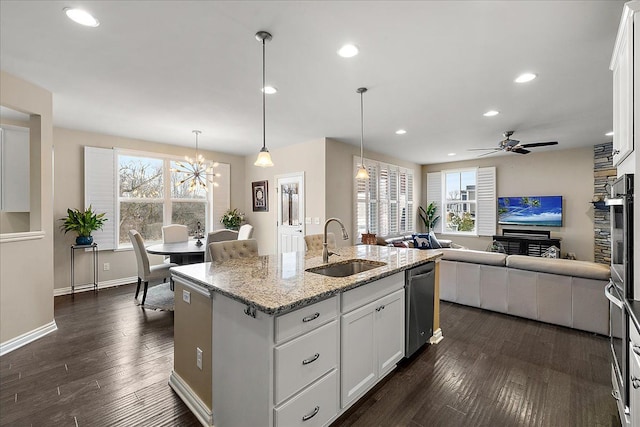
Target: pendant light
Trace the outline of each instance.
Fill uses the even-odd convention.
[[[364,136],[363,138],[364,133],[363,116],[363,95],[368,89],[364,87],[362,87],[357,89],[357,91],[360,95],[361,124],[361,136],[360,147],[361,161],[357,173],[355,177],[357,179],[369,179],[369,175],[365,167],[363,159],[363,142]]]
[[[184,178],[179,181],[175,184],[178,187],[187,182],[189,182],[188,192],[193,192],[200,188],[208,191],[207,181],[212,182],[214,186],[218,186],[218,184],[212,181],[212,177],[216,177],[220,174],[213,173],[212,170],[219,164],[215,163],[210,165],[198,151],[198,137],[202,132],[198,130],[191,131],[195,134],[195,158],[193,159],[185,156],[186,163],[176,161],[177,168],[173,168],[171,172],[176,172],[184,174]]]
[[[265,31],[258,31],[255,36],[257,40],[262,42],[262,111],[263,115],[262,119],[263,127],[263,145],[254,164],[255,166],[266,167],[270,167],[274,166],[269,152],[266,145],[265,102],[266,91],[265,90],[265,42],[272,39],[272,35]]]

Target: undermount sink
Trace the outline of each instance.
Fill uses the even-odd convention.
[[[352,259],[343,261],[321,266],[311,268],[304,270],[306,271],[327,276],[336,277],[346,277],[363,272],[386,265],[384,262],[373,261],[364,259]]]

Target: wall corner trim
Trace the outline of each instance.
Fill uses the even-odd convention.
[[[0,344],[0,356],[2,356],[21,347],[45,336],[50,333],[58,330],[55,320],[52,321],[31,331],[9,340]]]
[[[209,410],[205,404],[195,393],[183,379],[174,371],[172,371],[169,380],[169,385],[176,393],[204,426],[213,426],[213,413]]]

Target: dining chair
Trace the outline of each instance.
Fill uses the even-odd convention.
[[[249,239],[245,240],[234,240],[210,243],[208,247],[208,251],[213,262],[223,262],[230,259],[254,257],[258,257],[258,245],[256,239]]]
[[[164,243],[171,243],[188,241],[189,236],[188,233],[188,228],[186,225],[176,224],[171,224],[162,227],[162,234]]]
[[[252,237],[253,230],[253,226],[249,224],[244,224],[239,228],[238,233],[237,240],[244,240],[251,239]]]
[[[208,233],[206,243],[206,247],[204,261],[207,262],[211,261],[211,259],[208,248],[210,243],[215,242],[227,241],[232,240],[237,240],[238,236],[238,231],[231,230],[227,229],[222,229],[214,231]]]
[[[144,282],[144,287],[141,305],[144,305],[146,299],[149,281],[152,281],[162,279],[165,283],[168,277],[172,283],[170,269],[171,268],[179,265],[174,263],[166,263],[150,266],[149,258],[144,245],[144,241],[141,235],[135,230],[130,230],[129,235],[135,252],[138,269],[138,278],[135,299],[137,299],[140,289],[141,283]]]
[[[323,234],[314,234],[312,235],[307,235],[304,237],[307,248],[307,251],[323,250]],[[334,233],[328,232],[327,235],[327,243],[329,249],[336,249],[336,241]]]

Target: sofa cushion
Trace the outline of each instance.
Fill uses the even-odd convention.
[[[578,277],[599,280],[608,280],[610,277],[610,270],[609,266],[592,262],[561,259],[545,258],[520,255],[511,255],[507,257],[506,263],[507,267],[518,269],[554,274]]]
[[[423,249],[431,249],[431,245],[428,233],[421,233],[417,234],[413,234],[413,240],[414,248]]]
[[[442,259],[447,260],[481,264],[500,266],[505,266],[506,254],[488,252],[463,249],[450,249],[444,248],[440,250],[444,253]]]

